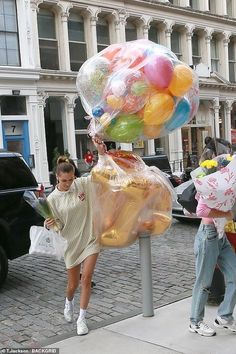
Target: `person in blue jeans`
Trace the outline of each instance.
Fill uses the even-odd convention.
[[[233,317],[233,313],[236,302],[236,255],[225,234],[219,234],[215,226],[213,218],[225,217],[229,219],[233,218],[232,212],[224,212],[214,209],[207,208],[200,196],[197,208],[197,215],[202,218],[200,226],[195,239],[194,248],[194,252],[196,259],[196,278],[193,290],[191,310],[189,331],[204,336],[214,336],[216,331],[204,322],[204,313],[216,264],[218,265],[224,275],[226,288],[224,298],[218,309],[217,317],[214,322],[214,326],[218,328],[224,328],[236,333],[236,323]]]

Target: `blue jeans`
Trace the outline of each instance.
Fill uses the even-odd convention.
[[[216,264],[217,264],[224,275],[226,288],[223,302],[220,305],[218,309],[218,315],[227,320],[233,319],[233,313],[236,302],[236,256],[225,234],[220,240],[218,237],[217,231],[214,225],[205,225],[201,224],[196,236],[194,246],[194,251],[196,259],[196,278],[193,290],[190,321],[195,324],[203,320],[204,316],[205,305],[206,305],[209,293],[209,289],[211,285]]]

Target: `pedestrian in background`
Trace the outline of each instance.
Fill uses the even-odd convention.
[[[197,216],[203,218],[195,238],[194,246],[196,278],[193,290],[189,331],[195,333],[197,333],[203,336],[214,336],[216,331],[204,322],[204,316],[205,308],[208,298],[216,265],[218,265],[224,276],[226,288],[224,298],[218,309],[217,317],[214,322],[215,327],[227,329],[236,333],[236,324],[233,315],[236,302],[236,258],[235,253],[225,234],[221,235],[218,231],[214,223],[214,218],[220,218],[224,217],[230,220],[234,219],[232,211],[225,212],[214,209],[210,209],[204,202],[200,196],[198,203],[196,212]],[[202,159],[210,159],[216,156],[217,152],[213,150],[215,145],[210,145],[212,149],[210,158],[209,155],[210,151],[205,151],[205,155],[203,154]],[[208,142],[208,149],[210,150]]]
[[[98,241],[94,236],[93,230],[91,192],[91,176],[78,178],[75,178],[75,168],[65,156],[58,159],[56,171],[57,184],[55,189],[48,197],[48,201],[56,219],[46,219],[45,224],[48,229],[55,227],[55,221],[60,224],[60,234],[67,240],[68,244],[64,257],[67,270],[68,279],[64,312],[64,316],[67,322],[72,322],[74,318],[74,296],[80,281],[80,271],[82,272],[81,281],[80,308],[80,312],[77,321],[77,335],[83,335],[88,333],[88,329],[86,321],[86,314],[91,292],[91,283],[92,277],[100,249]],[[97,149],[100,156],[105,153],[105,145],[97,138],[93,139],[94,144]]]

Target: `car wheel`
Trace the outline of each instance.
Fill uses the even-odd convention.
[[[1,287],[6,279],[8,272],[8,260],[5,252],[3,248],[0,245],[0,287]]]

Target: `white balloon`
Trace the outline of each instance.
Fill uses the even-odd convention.
[[[116,80],[111,83],[111,88],[112,92],[115,96],[119,97],[123,95],[124,95],[124,94],[126,90],[126,86],[124,81],[120,80]]]

